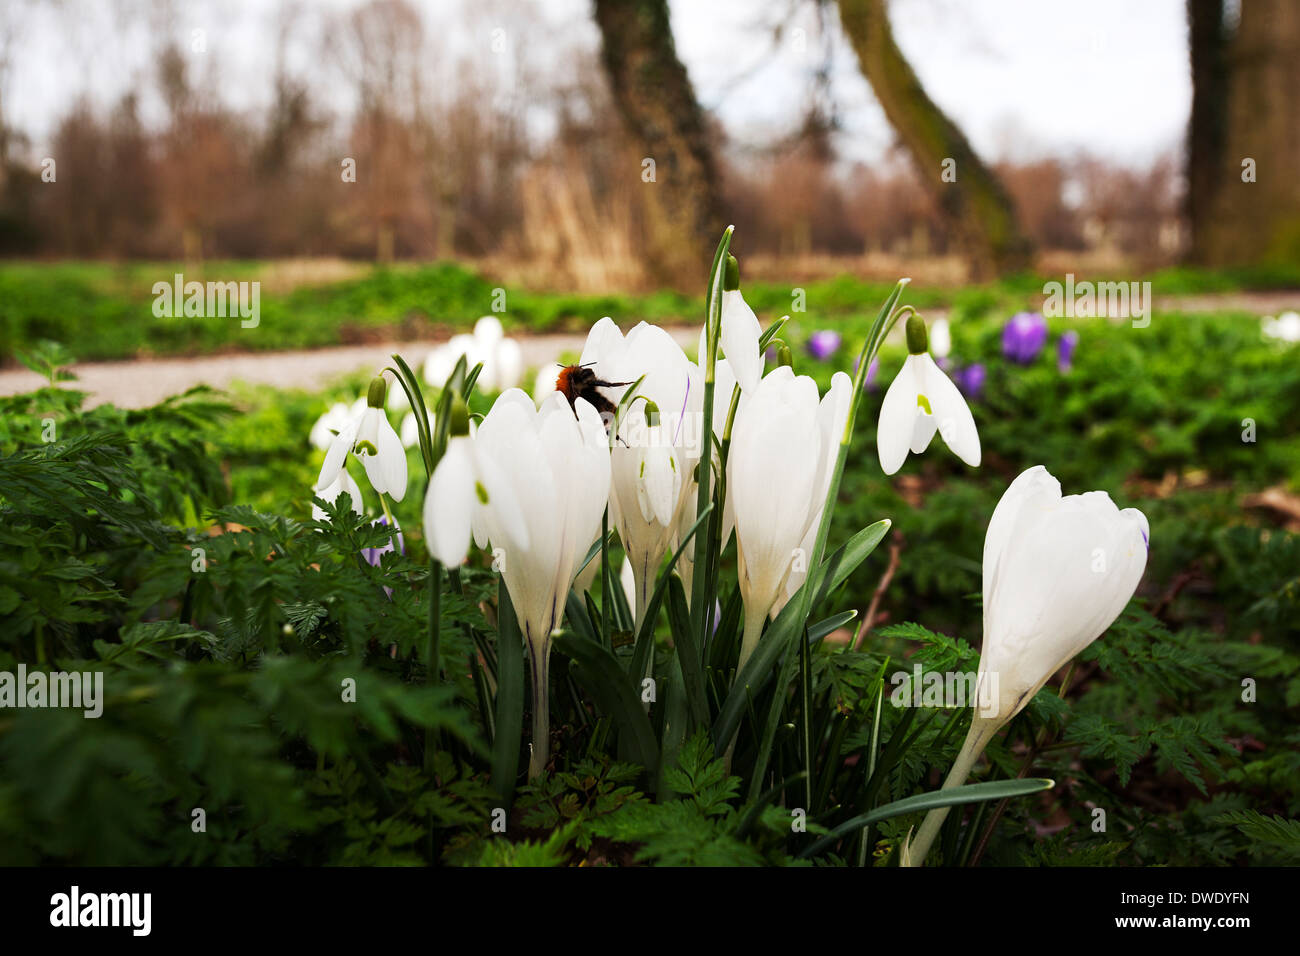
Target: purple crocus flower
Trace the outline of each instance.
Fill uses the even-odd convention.
[[[404,539],[399,527],[395,536],[390,537],[387,544],[378,548],[368,548],[362,549],[362,557],[369,564],[376,567],[380,566],[383,554],[397,550],[404,555]],[[388,521],[386,516],[380,516],[373,524],[387,525]]]
[[[1057,347],[1057,362],[1059,372],[1063,374],[1070,372],[1072,368],[1072,358],[1079,339],[1079,333],[1073,329],[1062,334],[1058,340]]]
[[[875,357],[872,361],[868,368],[864,381],[864,389],[869,391],[874,389],[874,381],[878,372],[879,358]],[[853,366],[854,376],[856,374],[861,360],[855,358]]]
[[[807,349],[810,355],[819,361],[825,361],[832,357],[839,349],[842,341],[841,335],[833,330],[825,329],[814,332],[809,338],[807,344]]]
[[[1040,312],[1020,312],[1011,317],[1003,329],[1002,342],[1002,350],[1005,357],[1020,364],[1028,364],[1034,360],[1046,343],[1048,334],[1046,320]]]
[[[975,363],[957,370],[954,376],[954,381],[962,392],[968,397],[972,399],[978,398],[984,386],[986,378],[986,370],[983,364]]]

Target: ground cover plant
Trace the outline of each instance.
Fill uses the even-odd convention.
[[[103,712],[10,708],[0,713],[0,858],[9,863],[1096,865],[1295,863],[1300,777],[1295,347],[1262,337],[1257,317],[1159,312],[1143,330],[1106,320],[1045,321],[1035,350],[1006,340],[1014,289],[970,297],[946,326],[920,326],[910,312],[935,294],[900,285],[848,304],[834,318],[796,313],[776,293],[743,287],[762,323],[746,326],[723,244],[699,320],[708,333],[696,358],[678,357],[649,330],[635,350],[587,312],[589,354],[565,357],[630,385],[604,391],[616,409],[610,432],[560,395],[527,405],[478,387],[476,367],[463,362],[436,388],[396,357],[377,390],[399,392],[416,408],[418,442],[405,450],[368,376],[333,384],[325,394],[195,390],[148,410],[86,409],[65,370],[70,356],[24,340],[22,359],[48,376],[50,387],[4,400],[0,419],[0,667],[103,672]],[[959,761],[974,708],[924,700],[927,676],[975,673],[990,645],[984,621],[986,531],[1009,486],[1040,464],[1059,481],[1063,494],[1104,489],[1120,507],[1141,509],[1151,548],[1104,634],[1037,676],[1046,682],[988,740],[969,783],[939,789]],[[978,468],[958,429],[933,434],[930,448],[883,475],[877,434],[891,434],[886,397],[909,363],[933,355],[936,375],[952,376],[978,432]],[[518,524],[542,519],[502,466],[531,434],[550,470],[558,511],[584,512],[575,536],[534,576]],[[332,444],[351,484],[306,437],[324,410],[365,395],[377,411]],[[806,560],[793,583],[781,566],[769,617],[760,565],[764,534],[777,524]],[[691,461],[690,441],[672,425],[698,401],[702,421],[714,423],[718,446]],[[555,637],[530,625],[546,601],[559,601]],[[785,513],[802,501],[826,502],[795,527]],[[503,519],[512,491],[522,514]]]
[[[141,262],[112,265],[101,263],[7,263],[0,267],[0,355],[12,357],[14,350],[45,339],[76,344],[78,360],[125,359],[145,355],[186,355],[238,350],[276,350],[381,341],[417,340],[468,328],[485,312],[496,310],[514,331],[585,331],[601,315],[632,317],[662,324],[696,323],[704,310],[704,295],[697,290],[585,295],[536,291],[481,275],[457,263],[352,267],[344,275],[283,278],[291,270],[253,261],[211,261],[200,264]],[[179,273],[194,282],[261,282],[260,315],[255,330],[199,317],[154,315],[154,285]],[[1163,269],[1148,277],[1159,296],[1183,296],[1292,288],[1300,284],[1300,271],[1277,266],[1216,270]],[[917,308],[951,307],[963,315],[1021,303],[1043,287],[1043,277],[1023,275],[971,286],[914,288],[909,298]],[[892,283],[844,275],[798,284],[810,313],[869,323],[874,316],[873,306],[888,296]],[[747,282],[747,298],[763,314],[793,313],[791,282],[783,281]]]

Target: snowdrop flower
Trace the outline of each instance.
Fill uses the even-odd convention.
[[[838,372],[825,398],[819,400],[816,384],[809,376],[795,376],[791,368],[782,365],[763,378],[735,420],[727,466],[728,496],[733,505],[738,548],[738,578],[746,616],[740,663],[742,668],[757,645],[765,620],[785,593],[790,574],[806,572],[812,532],[815,536],[826,492],[848,410],[853,385],[846,374]]]
[[[532,395],[535,404],[540,405],[548,396],[556,391],[556,385],[558,374],[556,367],[550,366],[544,366],[537,371],[533,384]]]
[[[617,438],[610,453],[612,477],[609,499],[610,517],[619,534],[638,587],[633,605],[638,629],[645,615],[657,571],[675,534],[701,446],[703,390],[701,372],[667,331],[642,321],[625,338],[611,318],[604,317],[591,329],[579,364],[593,363],[601,377],[610,381],[633,382],[644,376],[637,394],[645,401],[634,401],[620,423]],[[617,404],[627,387],[607,390],[610,400]]]
[[[423,516],[426,544],[431,555],[447,567],[456,567],[466,561],[474,523],[485,524],[485,509],[493,508],[501,522],[515,530],[516,540],[521,547],[529,547],[528,527],[514,489],[504,473],[511,465],[479,449],[470,432],[467,409],[462,401],[457,400],[453,405],[448,445],[429,482],[423,507]]]
[[[1293,343],[1300,342],[1300,313],[1289,311],[1275,317],[1267,316],[1263,318],[1261,324],[1262,334],[1267,338],[1287,343]]]
[[[316,486],[318,491],[331,487],[345,470],[346,456],[350,451],[361,460],[371,485],[379,495],[386,493],[398,502],[405,497],[408,473],[406,454],[399,437],[387,419],[384,409],[386,388],[385,379],[381,376],[372,380],[364,408],[343,427],[330,443]]]
[[[981,459],[979,436],[970,410],[960,391],[935,363],[928,351],[927,335],[924,321],[914,314],[907,321],[907,338],[909,353],[901,371],[891,384],[883,400],[877,431],[878,454],[883,472],[887,475],[896,474],[910,451],[916,455],[926,450],[937,430],[952,451],[970,466],[978,466]]]
[[[551,636],[562,620],[566,600],[579,566],[592,542],[598,538],[610,490],[611,467],[607,433],[599,414],[586,400],[578,399],[572,409],[561,393],[550,395],[538,409],[526,393],[516,387],[502,393],[476,432],[472,445],[476,463],[494,462],[519,508],[516,514],[498,506],[505,492],[490,493],[485,507],[475,509],[470,524],[476,543],[490,542],[531,654],[534,695],[533,742],[530,778],[538,776],[547,761],[549,742],[547,695]]]
[[[1042,314],[1034,312],[1022,312],[1014,315],[1004,326],[1002,340],[1002,349],[1005,357],[1020,364],[1030,364],[1046,344],[1048,332],[1046,322]]]
[[[467,369],[480,363],[484,364],[477,383],[485,391],[495,391],[517,386],[523,373],[522,352],[519,343],[506,337],[500,321],[494,316],[483,316],[476,323],[472,332],[454,335],[446,344],[431,351],[425,362],[424,379],[439,389],[445,385],[461,356],[466,357]]]
[[[351,500],[353,511],[359,516],[366,514],[360,488],[345,468],[342,468],[338,475],[330,485],[315,489],[315,496],[331,503],[335,502],[341,493],[347,492]],[[312,519],[318,521],[327,520],[327,515],[320,507],[313,502],[312,507]]]
[[[419,424],[414,412],[408,412],[403,418],[399,430],[399,437],[404,448],[410,448],[419,443]],[[432,427],[434,415],[430,414],[430,426]]]
[[[1137,509],[1119,509],[1104,491],[1062,497],[1059,482],[1041,466],[1034,466],[1015,478],[995,508],[987,530],[983,554],[983,641],[976,688],[976,703],[970,731],[943,788],[959,787],[994,734],[1024,708],[1049,678],[1107,630],[1130,601],[1143,574],[1149,551],[1149,523]],[[946,808],[928,814],[910,850],[913,864],[921,866],[947,812]]]
[[[947,319],[938,319],[931,326],[929,330],[929,337],[930,353],[938,360],[946,359],[951,351],[951,336],[949,324]]]
[[[742,389],[751,391],[756,388],[763,371],[763,358],[759,351],[760,325],[754,312],[745,301],[739,287],[738,263],[734,256],[728,255],[725,267],[721,308],[721,325],[718,344],[721,356],[729,360]],[[699,363],[702,368],[706,360],[704,330],[702,330]]]
[[[458,351],[454,344],[459,337],[454,337],[451,341],[430,351],[423,366],[423,378],[428,384],[437,388],[444,388],[451,375],[457,361],[462,352]]]
[[[1057,357],[1058,371],[1062,374],[1068,373],[1072,368],[1072,359],[1079,340],[1079,333],[1073,329],[1061,334],[1057,344]]]
[[[366,406],[366,400],[363,396],[351,405],[341,402],[334,403],[329,410],[320,416],[310,431],[309,440],[314,447],[322,451],[328,449],[336,436],[351,420],[362,412]]]

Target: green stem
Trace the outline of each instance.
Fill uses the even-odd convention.
[[[948,790],[964,784],[976,762],[992,738],[1003,725],[995,719],[985,718],[975,715],[965,741],[940,790]],[[923,866],[928,852],[937,837],[951,807],[933,809],[927,814],[915,838],[909,845],[908,854],[910,861],[907,865],[914,867]]]
[[[441,601],[441,586],[442,564],[432,558],[428,578],[428,590],[429,612],[426,654],[426,685],[441,682],[440,649]],[[436,733],[431,729],[425,729],[425,770],[432,772],[433,758],[436,749]]]
[[[608,616],[610,604],[612,599],[610,590],[612,586],[613,577],[609,559],[609,510],[607,505],[602,517],[601,559],[601,639],[607,649],[612,650],[612,636],[609,629]]]
[[[747,608],[745,616],[742,644],[736,672],[737,678],[758,644],[762,634],[766,618],[766,614],[750,613]]]
[[[529,782],[536,779],[545,768],[549,760],[549,662],[550,640],[548,636],[537,642],[529,635],[528,641],[533,702],[532,712],[532,744],[528,775]]]

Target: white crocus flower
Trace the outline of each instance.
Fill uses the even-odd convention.
[[[1149,526],[1143,513],[1133,508],[1120,511],[1103,490],[1062,497],[1059,482],[1042,466],[1033,466],[1015,479],[996,507],[986,534],[983,561],[984,637],[980,666],[981,682],[996,683],[997,707],[986,719],[1002,724],[1017,714],[1052,675],[1108,629],[1130,600],[1145,569],[1149,547]]]
[[[983,555],[983,639],[972,725],[943,789],[960,786],[994,734],[1024,708],[1048,679],[1106,631],[1130,601],[1143,574],[1149,551],[1149,525],[1143,513],[1133,508],[1120,510],[1102,490],[1062,497],[1059,482],[1041,466],[1034,466],[1015,478],[996,507],[987,529]],[[946,808],[928,814],[910,850],[913,865],[921,865],[948,812]]]
[[[631,564],[625,560],[622,564],[619,575],[619,582],[629,606],[634,606],[636,591],[636,586]]]
[[[591,329],[579,364],[593,363],[601,379],[631,383],[644,376],[637,394],[644,400],[633,400],[621,423],[611,453],[612,483],[609,498],[610,516],[622,542],[636,581],[635,619],[638,628],[644,618],[658,569],[678,528],[681,508],[699,455],[702,428],[699,419],[703,401],[700,371],[664,329],[642,322],[624,337],[614,322],[606,316]],[[617,404],[627,387],[606,390],[611,401]]]
[[[721,359],[715,364],[715,384],[712,420],[713,433],[721,441],[726,434],[726,427],[733,395],[737,402],[737,415],[753,392],[735,391],[740,386],[729,360]],[[670,544],[670,549],[675,551],[697,520],[697,485],[694,468],[683,494],[677,529]],[[692,593],[694,558],[694,538],[682,552],[677,564],[678,574],[682,581],[688,603]],[[724,502],[720,547],[725,549],[734,528],[734,510],[732,500],[728,494]],[[719,451],[715,447],[713,457],[716,466],[720,465]],[[703,344],[701,351],[700,377],[703,378]]]
[[[344,467],[336,479],[328,486],[315,490],[315,495],[324,500],[331,503],[335,502],[341,493],[347,492],[351,499],[353,511],[359,516],[365,513],[362,495],[359,486]],[[312,509],[312,519],[318,521],[327,519],[325,512],[313,502]]]
[[[582,558],[599,535],[610,488],[610,456],[604,424],[593,406],[579,398],[572,409],[560,392],[547,397],[539,410],[523,390],[510,389],[502,393],[476,432],[473,450],[480,466],[487,461],[496,465],[520,509],[514,517],[491,503],[502,499],[489,491],[488,507],[474,510],[472,532],[480,546],[489,540],[529,648],[535,701],[530,778],[537,776],[548,760],[547,686],[551,636],[562,620],[566,600]]]
[[[467,556],[474,524],[485,522],[481,512],[487,508],[496,509],[502,523],[516,530],[516,541],[523,547],[529,547],[528,527],[513,488],[502,471],[501,464],[488,455],[479,454],[474,439],[468,432],[467,416],[462,402],[452,413],[452,431],[447,447],[429,482],[423,508],[426,543],[431,555],[448,567],[460,566]]]
[[[365,407],[346,424],[330,444],[316,485],[318,491],[333,486],[345,469],[346,456],[350,451],[361,460],[370,483],[377,493],[387,493],[398,502],[405,497],[408,474],[406,452],[399,437],[388,420],[384,409],[386,384],[382,376],[372,380]]]
[[[815,520],[819,520],[827,485],[826,472],[832,467],[844,426],[846,381],[838,378],[824,400],[819,400],[817,386],[809,376],[796,376],[788,366],[780,366],[764,377],[735,419],[727,466],[727,495],[733,506],[738,548],[738,577],[746,616],[740,663],[741,668],[757,645],[765,620],[784,593],[789,575],[796,568],[804,572],[810,552],[803,547]]]
[[[832,378],[831,387],[821,401],[818,412],[818,424],[822,434],[822,462],[812,500],[813,509],[806,532],[799,546],[801,553],[806,556],[813,552],[833,474],[841,440],[852,401],[852,380],[845,372],[836,372]],[[774,618],[794,595],[807,577],[806,561],[793,563],[784,587],[770,613]]]
[[[888,475],[896,474],[910,451],[918,455],[927,448],[937,430],[952,451],[970,466],[978,466],[981,459],[980,441],[972,414],[958,388],[935,363],[929,352],[924,321],[913,315],[907,322],[908,356],[901,371],[891,384],[883,400],[877,431],[878,455],[883,472]]]

